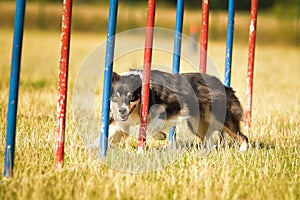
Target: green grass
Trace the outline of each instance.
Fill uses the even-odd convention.
[[[25,30],[24,39],[17,130],[15,167],[14,178],[8,179],[0,178],[0,199],[300,199],[300,146],[300,100],[299,61],[300,49],[294,46],[284,45],[267,45],[259,44],[256,49],[253,109],[253,124],[251,129],[244,132],[249,138],[252,146],[247,152],[241,153],[234,147],[222,149],[212,152],[206,156],[201,156],[199,152],[193,149],[185,154],[169,166],[154,172],[139,174],[130,174],[111,169],[98,161],[86,151],[76,147],[83,144],[75,131],[75,124],[72,118],[72,103],[73,85],[79,69],[86,56],[104,39],[104,35],[74,32],[71,39],[71,48],[69,90],[69,97],[68,101],[65,155],[65,167],[60,170],[54,170],[54,161],[56,114],[57,84],[59,61],[60,32]],[[3,172],[4,149],[11,48],[12,34],[12,29],[0,29],[0,92],[0,172]],[[234,43],[232,85],[244,106],[245,98],[247,55],[247,45],[243,43]],[[209,55],[222,72],[225,59],[225,42],[210,41],[209,46]],[[131,60],[119,61],[120,65],[129,66],[142,62],[142,57],[135,57]],[[165,57],[157,58],[157,61],[165,62]]]

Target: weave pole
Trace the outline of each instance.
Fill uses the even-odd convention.
[[[11,71],[10,76],[10,86],[9,93],[8,106],[6,134],[6,143],[4,159],[4,177],[8,178],[13,176],[14,162],[15,145],[16,127],[17,113],[18,99],[18,95],[20,75],[20,69],[22,49],[22,45],[24,25],[24,17],[26,4],[26,0],[17,0],[16,3],[15,19],[14,24],[14,33],[12,51]]]
[[[141,118],[141,122],[139,131],[138,142],[138,151],[141,151],[140,152],[144,150],[146,146],[146,138],[147,122],[149,103],[149,90],[150,84],[151,68],[152,52],[153,38],[154,24],[155,14],[156,0],[148,0],[147,20],[146,25],[146,36],[145,40],[144,57],[143,71],[142,90],[142,94],[141,115],[140,113]]]
[[[251,0],[250,22],[249,31],[249,36],[248,55],[248,59],[247,80],[246,100],[245,115],[245,124],[246,128],[250,128],[251,124],[252,104],[253,84],[254,61],[255,55],[255,50],[256,32],[257,18],[258,0]]]
[[[234,23],[235,5],[235,0],[229,0],[228,3],[228,22],[227,26],[226,43],[226,50],[225,67],[224,82],[225,86],[229,87],[231,82],[231,75],[232,57],[233,42],[234,28]]]
[[[180,70],[181,47],[182,41],[182,28],[183,24],[184,8],[184,0],[177,0],[176,13],[176,20],[174,38],[174,47],[173,58],[172,73],[174,74],[178,74]],[[169,133],[169,142],[174,142],[175,138],[175,128],[174,126],[170,128]]]
[[[104,86],[102,98],[102,113],[101,117],[100,140],[100,158],[102,158],[106,157],[108,145],[109,127],[110,102],[111,88],[111,82],[113,67],[114,52],[115,42],[116,27],[118,7],[118,0],[110,0],[109,14],[108,19],[108,30],[107,34],[106,53],[105,62],[104,79],[103,86]]]
[[[64,143],[65,135],[66,113],[67,100],[68,78],[69,58],[70,36],[71,28],[72,6],[72,0],[64,0],[63,2],[62,19],[61,40],[60,63],[60,69],[58,85],[58,89],[57,112],[57,116],[56,139],[56,149],[54,165],[55,169],[63,168],[64,154]]]
[[[200,54],[200,72],[202,73],[206,73],[207,57],[207,52],[208,34],[209,16],[209,0],[202,0],[202,23],[200,41],[200,47],[201,45]]]

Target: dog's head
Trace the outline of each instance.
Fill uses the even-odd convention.
[[[131,74],[121,75],[121,76],[116,73],[113,72],[112,79],[111,103],[111,105],[112,110],[115,120],[117,120],[123,122],[127,121],[128,118],[132,112],[137,111],[139,112],[141,99],[141,93],[142,81],[140,76],[136,74]]]

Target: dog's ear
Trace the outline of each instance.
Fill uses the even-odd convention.
[[[118,74],[114,72],[112,72],[111,83],[112,81],[112,87],[118,82],[121,76]]]
[[[111,96],[114,89],[116,83],[120,80],[121,76],[118,74],[114,72],[112,72],[111,83]]]

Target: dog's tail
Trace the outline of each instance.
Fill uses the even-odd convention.
[[[232,116],[230,116],[234,122],[239,123],[243,120],[243,109],[239,100],[235,94],[235,91],[230,87],[225,87],[227,103],[227,113]]]
[[[243,119],[243,110],[241,105],[235,93],[232,88],[225,88],[227,97],[227,110],[226,117],[224,125],[225,125],[225,129],[229,130],[229,134],[238,140],[240,145],[240,151],[244,151],[247,150],[249,141],[247,137],[242,133],[240,127],[240,123]]]

